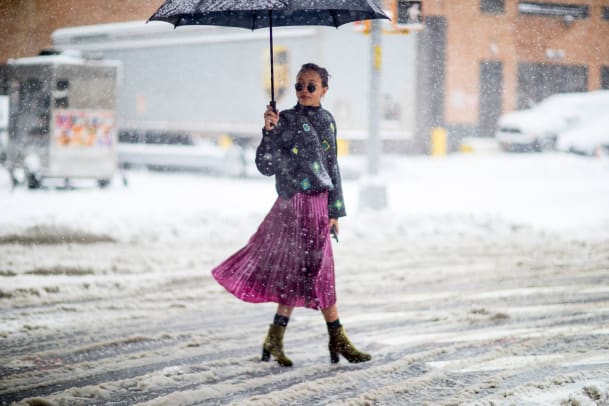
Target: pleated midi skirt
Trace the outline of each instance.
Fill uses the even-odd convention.
[[[244,247],[213,269],[212,274],[219,284],[241,300],[252,303],[273,302],[284,305],[321,309],[329,307],[336,303],[334,264],[332,249],[328,227],[327,192],[315,194],[298,193],[289,199],[278,198],[270,211]]]

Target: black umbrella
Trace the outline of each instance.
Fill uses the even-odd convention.
[[[294,26],[309,25],[332,26],[337,27],[350,22],[374,19],[389,19],[374,0],[226,0],[166,0],[164,4],[151,16],[149,20],[164,21],[172,24],[176,27],[184,25],[211,25],[246,28],[251,30],[268,27],[270,38],[271,76],[271,105],[275,110],[274,87],[273,52],[273,37],[272,30],[273,26]]]

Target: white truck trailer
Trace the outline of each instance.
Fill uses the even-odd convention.
[[[57,29],[52,35],[53,47],[60,51],[77,50],[86,55],[122,61],[124,80],[118,98],[118,117],[121,142],[160,141],[180,138],[185,134],[226,140],[227,136],[238,142],[258,142],[263,112],[270,99],[268,91],[268,29],[252,31],[234,28],[208,27],[182,27],[175,29],[168,23],[138,21],[134,22]],[[293,83],[299,67],[306,62],[314,62],[327,68],[331,74],[330,89],[322,103],[336,118],[340,137],[352,152],[365,147],[368,129],[371,53],[369,36],[362,34],[351,23],[338,29],[327,27],[287,27],[274,29],[276,90],[279,110],[291,107],[295,102]],[[412,141],[415,127],[416,99],[415,35],[384,35],[382,51],[382,75],[381,137],[385,142],[395,144],[394,151]]]
[[[11,176],[14,185],[23,181],[30,188],[39,188],[45,178],[58,178],[69,180],[75,178],[95,178],[101,188],[108,185],[118,168],[117,153],[116,103],[120,68],[120,61],[94,61],[62,55],[15,59],[0,67],[0,88],[4,94],[3,99],[8,106],[8,121],[5,165]]]

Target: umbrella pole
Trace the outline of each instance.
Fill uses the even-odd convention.
[[[270,104],[274,112],[276,112],[276,103],[274,97],[274,64],[273,47],[273,43],[272,20],[272,10],[269,10],[269,22],[270,44],[270,57],[271,79],[271,99]]]

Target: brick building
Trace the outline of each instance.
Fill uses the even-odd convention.
[[[557,92],[582,91],[609,88],[609,0],[451,0],[423,0],[427,28],[419,34],[418,49],[418,132],[423,133],[436,126],[447,127],[454,141],[465,135],[491,136],[499,113],[527,106]]]
[[[417,137],[423,150],[431,128],[439,126],[448,128],[453,148],[463,135],[491,136],[499,113],[526,106],[556,92],[592,90],[609,87],[609,0],[422,0],[427,27],[417,35],[417,95],[416,99]],[[0,64],[11,58],[35,55],[42,49],[51,46],[51,34],[56,28],[138,20],[146,20],[158,7],[163,0],[110,0],[103,2],[92,0],[2,0],[0,4],[0,17],[3,22],[0,32]],[[391,1],[386,1],[388,9]]]
[[[37,55],[40,50],[51,46],[51,34],[54,30],[69,26],[77,26],[136,20],[146,20],[158,7],[163,0],[110,0],[106,1],[88,0],[0,0],[0,18],[3,22],[0,28],[0,63],[5,63],[8,58],[16,58]]]

